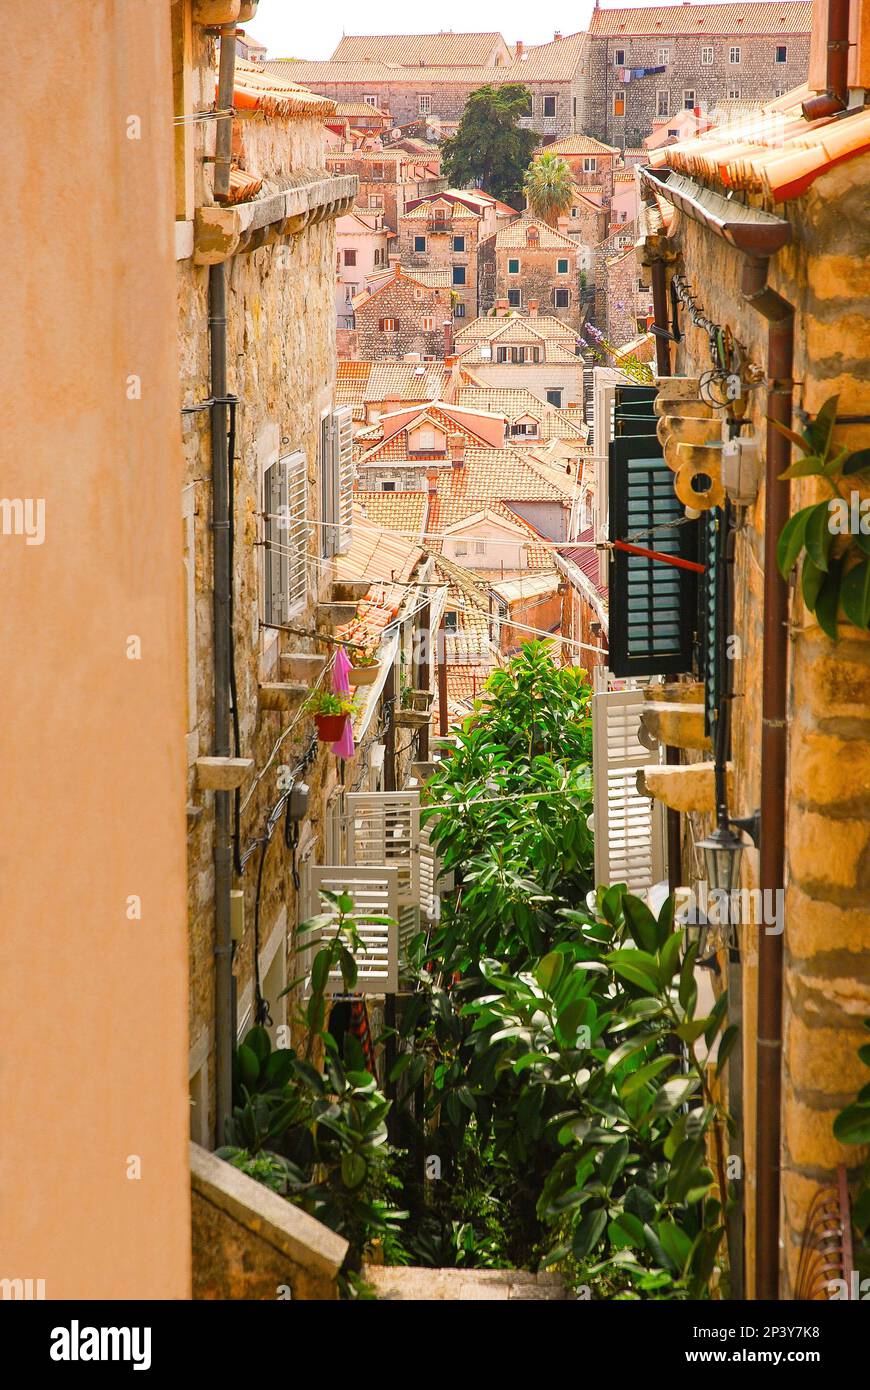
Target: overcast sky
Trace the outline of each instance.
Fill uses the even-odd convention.
[[[422,10],[404,0],[380,0],[368,7],[358,3],[310,4],[289,3],[285,0],[261,0],[256,18],[248,27],[255,38],[268,45],[268,57],[328,58],[343,34],[431,32],[441,30],[500,32],[511,46],[520,38],[526,44],[549,42],[558,28],[564,35],[584,28],[594,0],[581,0],[575,5],[538,0],[532,5],[514,0],[441,0],[424,19]],[[636,6],[644,0],[631,0]]]

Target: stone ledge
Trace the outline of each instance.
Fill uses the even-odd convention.
[[[355,175],[324,175],[242,204],[231,206],[205,206],[196,210],[194,225],[194,260],[198,265],[217,264],[238,253],[255,250],[284,236],[298,235],[309,225],[340,216],[353,205],[358,183]]]
[[[662,745],[685,749],[709,750],[712,744],[704,731],[704,705],[675,701],[656,702],[650,701],[644,707],[641,714],[641,725]]]
[[[189,1147],[192,1191],[228,1216],[255,1237],[269,1244],[295,1265],[333,1280],[344,1260],[348,1249],[348,1242],[310,1215],[212,1153],[192,1142]]]
[[[649,766],[639,770],[637,777],[637,788],[640,793],[657,799],[669,808],[682,814],[693,812],[712,812],[716,809],[715,786],[715,764],[711,761],[682,765]],[[730,806],[734,798],[733,763],[728,763],[726,768],[728,801]]]

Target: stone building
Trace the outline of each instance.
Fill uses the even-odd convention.
[[[390,234],[385,226],[382,213],[354,208],[339,218],[336,224],[336,281],[335,300],[338,329],[353,329],[353,297],[365,289],[372,277],[382,275],[389,265]]]
[[[594,8],[580,61],[581,102],[575,127],[621,148],[639,146],[656,121],[685,109],[716,105],[719,99],[773,99],[805,81],[809,59],[812,5],[806,0],[790,0],[785,5],[766,0],[749,0],[744,4],[684,4],[630,8]]]
[[[492,316],[481,317],[457,332],[455,346],[460,368],[479,384],[508,388],[527,389],[557,408],[575,409],[583,405],[583,362],[577,351],[577,333],[568,323],[549,314],[539,314],[537,304],[532,300],[525,315],[510,310],[506,301],[499,301]]]
[[[578,132],[557,139],[536,149],[534,153],[536,157],[544,153],[550,154],[564,160],[571,170],[574,182],[582,190],[601,192],[604,203],[609,203],[613,193],[614,170],[622,164],[622,150],[604,143],[588,134]]]
[[[361,209],[382,214],[386,226],[394,233],[398,227],[398,220],[413,201],[445,188],[447,180],[440,176],[440,155],[434,148],[424,155],[407,153],[399,148],[381,148],[334,150],[327,156],[326,166],[331,174],[355,176],[358,183],[357,205]]]
[[[374,281],[353,300],[356,354],[364,359],[394,358],[413,353],[423,358],[443,357],[452,347],[452,301],[451,274],[447,269],[408,269],[394,263],[382,281]]]
[[[838,1165],[855,1174],[862,1150],[834,1139],[833,1120],[866,1084],[867,1072],[858,1057],[870,1008],[870,931],[866,879],[870,847],[868,735],[870,724],[870,637],[840,610],[835,641],[801,595],[809,591],[785,584],[776,571],[776,543],[788,515],[829,495],[818,478],[783,479],[784,468],[801,455],[769,422],[773,418],[799,432],[831,397],[837,398],[833,452],[866,447],[870,391],[870,339],[865,304],[870,288],[870,114],[863,105],[869,78],[866,3],[854,15],[859,44],[851,50],[846,81],[826,61],[827,7],[816,4],[810,92],[836,91],[849,113],[812,122],[801,117],[801,92],[793,94],[785,122],[776,112],[723,135],[714,131],[654,152],[642,176],[644,261],[665,271],[656,322],[668,325],[667,283],[679,271],[708,319],[728,327],[743,348],[731,364],[743,379],[762,383],[742,398],[741,477],[714,464],[732,499],[733,559],[729,661],[709,655],[707,688],[713,711],[730,697],[732,777],[727,813],[736,817],[761,808],[759,852],[749,846],[743,856],[742,888],[766,890],[781,916],[741,914],[738,966],[720,949],[717,961],[728,972],[742,1042],[728,1069],[729,1108],[744,1117],[733,1142],[746,1174],[740,1186],[749,1297],[831,1297],[821,1273],[818,1293],[809,1294],[800,1267],[804,1237],[813,1251],[810,1212],[818,1193],[837,1188]],[[692,752],[676,728],[665,741],[682,744],[684,765],[659,792],[679,812],[684,833],[700,837],[714,809],[711,752]],[[659,340],[659,371],[693,377],[712,367],[709,333],[687,318],[678,346]],[[847,479],[857,497],[867,495],[866,473]],[[696,874],[685,859],[682,882],[692,885]]]
[[[509,49],[499,34],[439,34],[431,35],[346,36],[330,59],[324,62],[268,61],[267,68],[338,101],[365,101],[391,113],[395,126],[404,128],[419,120],[451,126],[460,121],[469,93],[487,84],[523,83],[530,89],[530,109],[520,123],[544,136],[565,134],[577,129],[578,104],[582,101],[580,66],[585,34],[555,35],[551,43],[526,47],[520,40]]]
[[[578,244],[538,219],[526,215],[481,242],[478,252],[479,301],[481,313],[485,314],[501,300],[515,310],[527,309],[533,304],[573,328],[579,327],[581,316]]]
[[[448,270],[453,294],[453,314],[456,319],[473,319],[478,315],[478,248],[481,241],[494,233],[502,223],[517,216],[515,212],[489,195],[474,191],[447,190],[416,201],[398,220],[398,248],[402,263],[409,268],[442,268]]]

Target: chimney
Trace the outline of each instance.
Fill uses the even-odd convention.
[[[536,298],[528,302],[528,313],[530,317],[537,317],[539,310],[539,302]]]
[[[561,41],[562,37],[561,31],[558,30],[554,32],[554,42]]]
[[[453,319],[444,319],[443,326],[444,351],[445,361],[453,352]]]
[[[388,260],[390,268],[394,270],[397,275],[401,275],[400,252],[388,252]]]
[[[509,311],[509,302],[505,299],[495,300],[496,317],[504,317]]]
[[[464,467],[465,437],[462,433],[451,433],[448,437],[448,447],[452,467],[457,469]]]
[[[515,61],[520,62],[522,59],[524,48],[523,40],[517,40],[515,47]]]
[[[459,356],[456,354],[446,355],[444,362],[445,368],[449,374],[448,378],[443,390],[443,397],[445,401],[452,402],[456,401],[456,396],[459,385],[460,372],[459,365]]]
[[[438,469],[431,468],[426,471],[426,475],[427,493],[431,496],[437,493]]]

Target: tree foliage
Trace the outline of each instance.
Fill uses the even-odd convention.
[[[544,153],[531,163],[524,176],[523,187],[531,212],[552,227],[556,227],[559,217],[567,212],[571,206],[573,178],[570,167],[565,160],[556,155]]]
[[[501,86],[486,85],[470,94],[455,136],[443,143],[443,170],[451,185],[459,188],[477,185],[493,196],[514,206],[520,198],[524,173],[539,137],[533,132],[519,127],[518,121],[529,113],[530,92],[523,84],[511,83]]]

